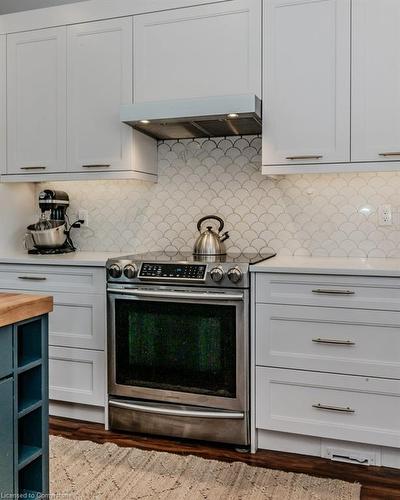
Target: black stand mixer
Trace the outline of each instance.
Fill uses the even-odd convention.
[[[69,206],[69,197],[67,192],[47,189],[39,193],[38,201],[41,212],[41,217],[37,223],[28,226],[25,241],[25,245],[29,254],[60,254],[74,252],[76,249],[70,237],[70,232],[72,228],[79,228],[84,221],[79,219],[70,225],[66,211]]]

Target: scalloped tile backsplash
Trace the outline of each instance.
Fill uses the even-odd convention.
[[[81,250],[96,251],[134,252],[160,249],[173,250],[191,250],[197,235],[196,222],[202,216],[214,213],[222,217],[230,234],[227,246],[228,250],[264,251],[273,249],[281,254],[291,255],[400,257],[400,173],[387,173],[324,175],[291,175],[273,180],[261,175],[261,138],[257,136],[238,137],[159,142],[159,182],[155,184],[133,181],[101,181],[49,183],[38,185],[38,191],[48,186],[66,190],[71,198],[70,218],[74,218],[79,208],[89,211],[89,228],[74,231],[73,238]],[[391,204],[393,211],[393,226],[379,226],[377,213],[381,204]]]

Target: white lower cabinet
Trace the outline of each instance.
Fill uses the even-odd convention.
[[[269,304],[258,304],[256,310],[256,340],[257,344],[256,363],[260,366],[283,367],[295,369],[392,378],[400,379],[400,311],[376,311],[352,309],[342,309],[339,316],[337,308],[292,306]]]
[[[400,380],[394,380],[341,375],[303,371],[256,367],[257,403],[256,424],[258,428],[300,434],[393,447],[400,447]]]
[[[255,274],[255,302],[253,306],[253,397],[253,435],[261,447],[322,456],[346,455],[362,462],[397,467],[396,462],[390,458],[400,447],[400,302],[396,300],[400,284],[396,278],[284,273],[270,273]],[[329,453],[324,451],[328,445]]]
[[[76,266],[9,264],[0,264],[0,290],[21,293],[42,293],[54,297],[54,310],[49,316],[49,378],[50,414],[55,407],[56,415],[87,420],[103,421],[106,393],[106,284],[105,269],[92,267]]]
[[[106,302],[105,295],[94,295],[59,293],[53,293],[54,301],[54,309],[50,316],[49,323],[49,341],[51,346],[60,346],[99,350],[104,351],[106,338],[105,310],[106,306]]]
[[[105,352],[101,351],[56,347],[50,347],[49,352],[49,394],[50,400],[61,401],[86,405],[104,406],[105,402]]]

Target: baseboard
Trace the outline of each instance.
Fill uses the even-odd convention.
[[[400,469],[400,449],[383,447],[352,442],[326,439],[317,437],[262,430],[257,430],[258,449],[262,449],[292,453],[326,458],[330,458],[330,454],[332,450],[337,450],[341,455],[340,451],[348,452],[357,457],[369,457],[372,465],[388,467]]]
[[[105,411],[104,407],[100,407],[69,403],[54,401],[50,401],[49,406],[49,412],[50,416],[63,417],[72,419],[105,424]]]

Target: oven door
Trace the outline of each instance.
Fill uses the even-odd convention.
[[[249,336],[248,313],[248,290],[241,290],[188,288],[157,286],[137,286],[129,288],[109,289],[109,395],[114,396],[230,410],[248,411],[248,352]]]

